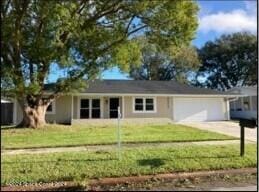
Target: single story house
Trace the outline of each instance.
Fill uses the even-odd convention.
[[[257,86],[246,86],[242,87],[236,87],[229,90],[228,93],[233,94],[240,94],[240,96],[239,98],[235,100],[230,102],[230,116],[232,119],[245,118],[251,119],[254,118],[256,119],[257,117],[258,104],[257,99]]]
[[[174,121],[206,121],[229,120],[229,100],[237,97],[237,94],[233,94],[202,88],[198,88],[183,84],[178,83],[174,81],[161,81],[129,80],[95,80],[82,92],[65,95],[61,96],[52,103],[47,110],[46,117],[46,122],[65,123],[72,124],[81,121],[86,121],[90,119],[103,119],[118,118],[118,106],[120,108],[122,119],[143,118],[168,118]],[[21,108],[15,103],[14,123],[19,123],[22,119],[22,113]],[[50,85],[46,87],[52,87]]]

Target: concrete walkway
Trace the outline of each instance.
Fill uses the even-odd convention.
[[[212,191],[245,191],[243,192],[248,191],[257,191],[257,186],[255,185],[251,185],[253,186],[239,187],[229,187],[231,188],[223,187],[216,188],[209,190]]]
[[[1,150],[1,155],[7,155],[28,154],[34,154],[47,153],[68,152],[89,151],[95,151],[106,150],[104,151],[111,150],[115,150],[118,146],[114,144],[115,145],[96,145],[68,147],[45,148],[24,149],[6,150]],[[187,142],[176,142],[156,143],[142,143],[122,144],[122,148],[127,149],[143,147],[149,148],[160,147],[169,147],[197,145],[221,145],[234,144],[238,144],[241,142],[238,140],[224,140],[222,141],[207,141]]]
[[[237,122],[229,121],[216,121],[212,122],[179,122],[179,124],[181,124],[193,127],[204,130],[221,133],[227,135],[236,137],[240,138],[240,128],[238,123]],[[248,128],[245,128],[245,139],[248,140],[252,141],[257,142],[257,128],[252,129]]]

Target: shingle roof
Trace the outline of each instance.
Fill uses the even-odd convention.
[[[177,94],[208,95],[234,95],[231,93],[229,93],[217,91],[210,89],[193,87],[185,84],[181,84],[177,82],[173,81],[163,81],[143,80],[95,80],[94,82],[90,83],[88,89],[87,87],[83,93],[103,93],[110,94],[108,93],[125,94]]]

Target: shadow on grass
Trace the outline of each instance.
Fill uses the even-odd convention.
[[[157,168],[165,164],[164,160],[160,158],[153,158],[151,159],[146,159],[138,160],[138,164],[142,166],[151,166],[151,168]]]
[[[201,159],[199,160],[206,159],[224,159],[235,158],[239,158],[240,156],[238,153],[237,155],[233,155],[217,156],[175,156],[171,159],[167,159],[155,158],[147,159],[137,160],[138,164],[141,166],[150,166],[152,168],[157,168],[165,164],[165,160],[170,161],[176,161],[192,159]]]

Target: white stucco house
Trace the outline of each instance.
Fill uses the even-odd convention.
[[[230,102],[230,116],[232,119],[245,118],[252,119],[256,119],[257,117],[258,106],[257,97],[258,95],[257,90],[257,86],[248,86],[244,87],[236,87],[229,90],[228,93],[238,94],[242,95],[237,99],[235,100]]]
[[[95,80],[83,91],[76,93],[64,95],[58,98],[47,108],[46,121],[49,122],[72,124],[77,123],[86,123],[93,119],[110,119],[117,118],[118,110],[119,106],[121,110],[122,119],[127,119],[131,121],[139,119],[151,119],[166,118],[175,122],[182,121],[212,121],[229,120],[229,101],[238,96],[238,94],[218,91],[202,88],[193,87],[185,84],[181,84],[174,81],[155,81],[133,80]],[[22,119],[22,112],[20,107],[15,101],[14,106],[14,123],[19,123]],[[47,84],[45,91],[46,94],[51,94],[53,84]]]

